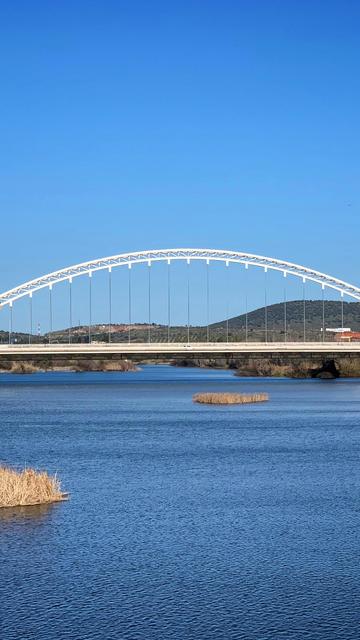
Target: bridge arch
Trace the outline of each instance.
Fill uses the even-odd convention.
[[[110,270],[114,268],[124,266],[130,268],[133,264],[142,263],[151,263],[161,261],[171,262],[177,260],[184,260],[189,262],[194,260],[213,261],[221,261],[227,264],[234,263],[244,264],[246,268],[253,266],[262,268],[266,271],[271,270],[282,272],[284,276],[291,275],[301,278],[303,282],[310,281],[319,284],[323,288],[327,287],[339,292],[342,297],[346,295],[360,301],[360,288],[354,285],[332,276],[301,265],[275,258],[243,252],[213,249],[178,248],[174,249],[148,250],[136,252],[125,253],[97,259],[73,265],[25,282],[11,289],[0,294],[0,307],[11,306],[18,299],[29,296],[41,289],[51,288],[58,283],[67,280],[71,282],[73,278],[92,273],[101,270]]]

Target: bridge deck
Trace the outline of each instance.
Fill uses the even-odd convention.
[[[5,355],[50,355],[61,354],[65,355],[116,354],[129,356],[134,355],[142,355],[147,356],[163,354],[220,354],[267,353],[360,353],[360,342],[352,343],[327,342],[285,343],[254,343],[206,343],[197,343],[118,343],[64,344],[0,345],[0,356]]]

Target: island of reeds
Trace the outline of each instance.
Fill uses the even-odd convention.
[[[267,393],[258,393],[248,394],[238,393],[222,392],[214,393],[209,392],[205,393],[198,393],[193,396],[193,401],[197,403],[222,405],[231,404],[245,404],[268,401],[269,397]]]
[[[0,466],[0,508],[5,507],[30,506],[41,504],[63,501],[67,498],[67,494],[62,492],[60,482],[56,476],[51,476],[45,471],[39,471],[29,468],[24,469],[19,471],[5,466]]]

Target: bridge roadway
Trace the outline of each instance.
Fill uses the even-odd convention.
[[[244,342],[229,343],[221,342],[216,343],[208,342],[200,342],[196,343],[96,343],[56,344],[0,345],[0,356],[17,355],[29,356],[42,355],[95,355],[117,354],[130,357],[134,355],[141,356],[183,354],[183,355],[198,354],[208,355],[215,354],[247,354],[266,353],[270,354],[283,353],[341,354],[360,353],[360,342],[347,343],[335,342],[291,342],[287,343],[279,342],[266,343]]]

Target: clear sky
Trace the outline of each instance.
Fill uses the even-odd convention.
[[[0,217],[0,291],[31,277],[80,261],[124,251],[173,246],[193,246],[236,249],[284,258],[360,283],[359,251],[360,213],[359,183],[360,3],[354,0],[286,0],[158,1],[0,0]]]

